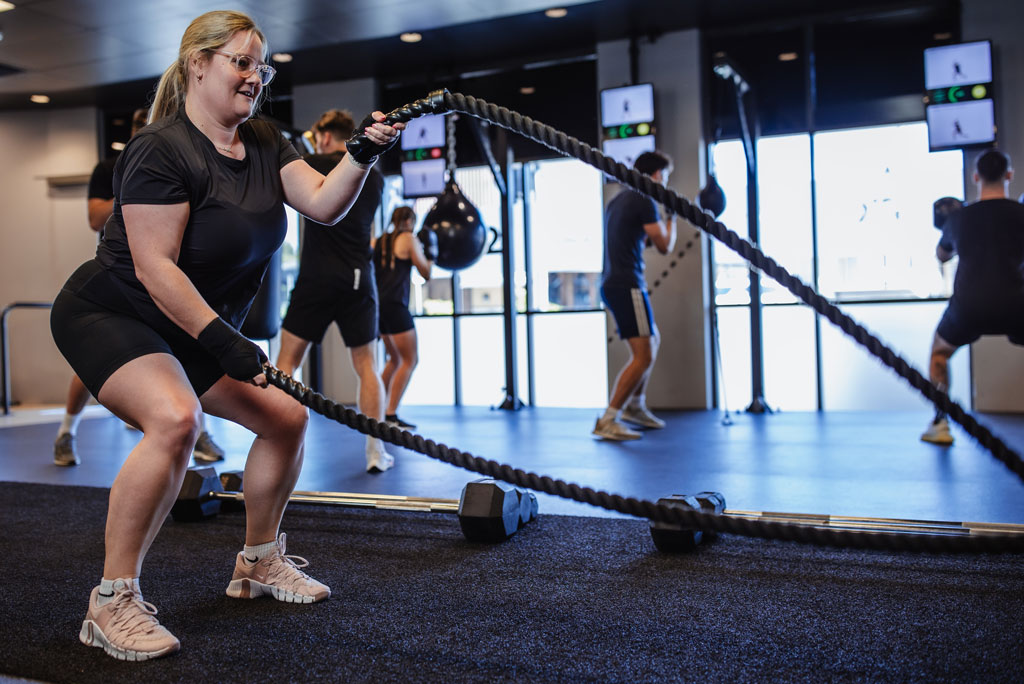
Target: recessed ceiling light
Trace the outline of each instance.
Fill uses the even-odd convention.
[[[3,1],[5,0],[0,0],[0,12],[4,12],[10,10],[15,9],[15,5],[9,2]]]
[[[524,86],[519,89],[519,93],[526,95],[530,95],[535,93],[535,87],[531,86]]]
[[[933,35],[934,39],[939,41],[944,40],[949,40],[953,35],[949,32],[938,32]]]
[[[111,143],[111,149],[118,151],[122,151],[126,146],[124,142],[119,141]]]
[[[288,63],[293,60],[293,56],[288,53],[274,53],[271,57],[272,61],[279,63]]]
[[[400,41],[407,43],[416,43],[422,41],[422,35],[417,32],[407,32],[400,35]]]
[[[568,14],[567,9],[563,8],[551,8],[545,11],[545,15],[550,18],[556,19],[557,18],[563,18]]]
[[[50,97],[46,95],[36,94],[38,95],[31,95],[30,100],[34,103],[41,104],[45,104],[50,102]]]
[[[798,59],[798,54],[795,52],[786,52],[778,54],[778,60],[783,62],[794,61]]]

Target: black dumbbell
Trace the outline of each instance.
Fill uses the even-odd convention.
[[[955,197],[941,197],[933,203],[933,223],[935,228],[942,230],[949,216],[962,208],[963,202]]]
[[[459,500],[347,493],[294,491],[289,500],[298,503],[315,503],[351,507],[428,512],[457,513],[465,538],[471,542],[494,543],[503,541],[514,534],[523,526],[538,516],[538,503],[535,494],[492,479],[486,478],[467,483]],[[191,467],[187,472],[178,497],[170,512],[175,521],[188,522],[203,520],[214,516],[222,510],[244,507],[243,475],[241,471],[227,471],[218,477],[213,467]]]
[[[712,540],[715,535],[691,528],[687,528],[677,524],[651,520],[650,525],[650,533],[656,548],[663,553],[676,553],[692,551],[703,542]],[[708,513],[722,514],[726,506],[724,496],[717,492],[702,492],[696,495],[675,495],[659,499],[657,503]]]

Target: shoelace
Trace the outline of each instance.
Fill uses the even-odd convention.
[[[278,539],[278,552],[267,557],[263,561],[270,570],[270,574],[274,580],[281,579],[286,579],[294,583],[313,580],[305,573],[300,568],[308,567],[309,563],[305,558],[294,555],[286,555],[286,535],[282,532]],[[287,579],[284,575],[291,575]]]
[[[160,625],[155,617],[158,611],[155,605],[142,599],[140,595],[130,588],[126,588],[117,592],[112,600],[113,606],[113,616],[111,623],[116,630],[128,636],[135,636],[139,634],[147,634],[155,630]],[[131,607],[135,607],[139,610],[131,611]]]

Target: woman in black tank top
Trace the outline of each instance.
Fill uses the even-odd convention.
[[[413,319],[408,309],[411,269],[413,265],[425,280],[429,280],[433,260],[429,259],[420,240],[414,238],[413,233],[416,217],[411,207],[401,206],[394,210],[388,230],[374,243],[373,260],[379,300],[379,327],[386,351],[387,360],[382,372],[382,380],[387,391],[386,422],[407,430],[416,426],[397,418],[397,407],[418,361],[417,340]]]

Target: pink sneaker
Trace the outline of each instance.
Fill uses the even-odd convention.
[[[252,563],[244,557],[244,552],[238,553],[233,577],[226,590],[227,596],[235,598],[256,598],[268,595],[280,601],[296,603],[312,603],[330,597],[330,588],[305,574],[300,569],[308,566],[308,562],[303,558],[284,554],[286,546],[286,535],[282,532],[277,539],[277,549],[258,561]]]
[[[99,587],[94,588],[91,595],[89,608],[80,632],[80,639],[85,645],[103,648],[107,654],[120,660],[143,661],[175,653],[180,649],[180,641],[156,620],[157,608],[144,600],[128,580],[119,579],[114,582],[114,597],[102,607],[97,604]]]

